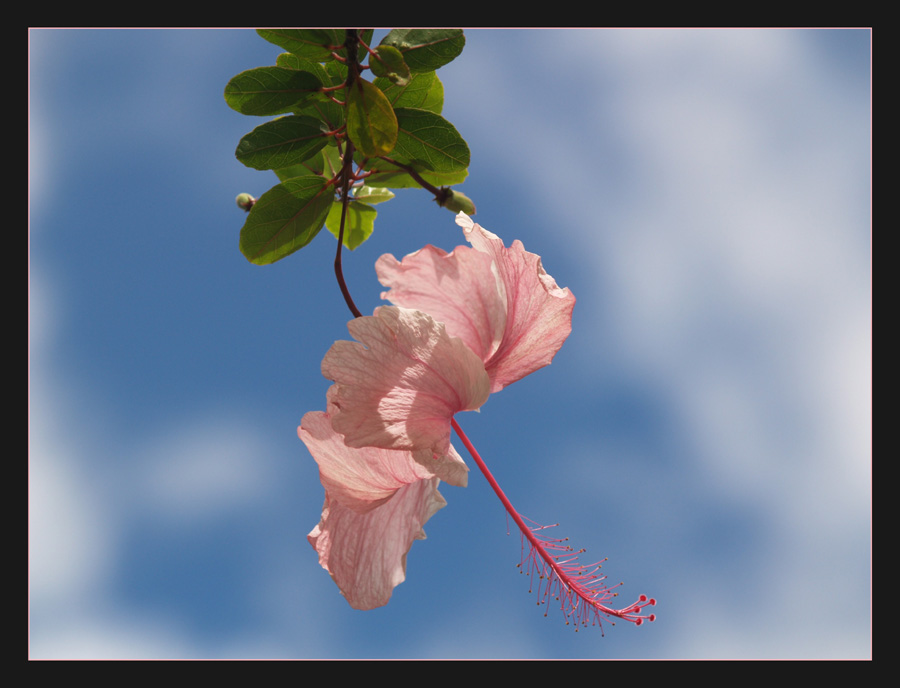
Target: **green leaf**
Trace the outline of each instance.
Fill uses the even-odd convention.
[[[367,46],[371,46],[374,29],[365,29],[359,32],[359,37],[361,41],[358,52],[358,62],[362,63],[368,55],[367,49],[362,45],[363,43]]]
[[[399,86],[404,86],[408,84],[410,79],[410,70],[404,61],[403,57],[399,50],[392,46],[382,45],[376,48],[369,61],[369,66],[375,76],[387,78],[390,82]]]
[[[364,201],[370,204],[375,204],[387,201],[395,197],[395,194],[386,188],[365,185],[355,189],[353,195],[355,200],[360,201]]]
[[[333,87],[343,85],[347,77],[347,68],[345,64],[334,60],[323,64],[315,63],[296,56],[290,53],[283,53],[277,58],[276,65],[312,72],[321,79],[323,86]],[[343,100],[343,90],[330,91],[330,94],[339,100]],[[304,64],[314,64],[317,70],[305,68]],[[332,102],[326,95],[322,93],[321,97]]]
[[[339,84],[343,84],[346,80],[348,71],[345,64],[337,61],[333,61],[325,63],[324,68],[331,79],[331,85],[334,86]],[[342,93],[341,91],[337,91],[336,94]],[[338,95],[335,96],[340,99]]]
[[[325,86],[333,86],[341,84],[346,80],[347,68],[345,64],[337,61],[326,62],[324,65],[305,58],[300,57],[292,53],[281,53],[276,60],[276,66],[297,70],[310,72],[316,75]]]
[[[276,66],[297,71],[305,71],[314,74],[320,81],[324,85],[330,85],[330,77],[325,68],[318,62],[303,58],[290,52],[279,54],[276,60]]]
[[[398,133],[397,142],[392,157],[402,162],[413,165],[417,172],[446,173],[458,172],[467,168],[470,162],[470,153],[467,144],[450,122],[439,115],[430,111],[410,108],[399,108],[395,110],[398,123]]]
[[[276,66],[295,70],[304,71],[314,74],[324,86],[332,86],[343,83],[346,76],[346,67],[337,61],[328,62],[325,66],[297,56],[291,53],[282,53],[277,57]],[[344,120],[344,108],[333,101],[322,92],[312,97],[305,99],[300,107],[293,108],[294,114],[303,114],[311,116],[326,122],[331,130],[336,129],[342,125]],[[338,70],[343,70],[344,77],[336,78],[332,66],[337,66]],[[342,91],[330,92],[335,98],[342,99]]]
[[[248,70],[237,75],[227,85],[224,93],[227,104],[238,112],[248,115],[275,115],[287,112],[304,100],[313,96],[320,91],[322,84],[313,73],[271,66]]]
[[[328,130],[324,122],[307,116],[287,116],[262,124],[241,139],[235,153],[238,160],[247,166],[259,170],[278,169],[301,163],[324,148],[328,137],[323,134],[323,129]]]
[[[257,33],[264,39],[281,47],[297,55],[317,62],[321,62],[333,59],[331,55],[332,51],[343,45],[346,35],[344,30],[338,29],[258,29]]]
[[[407,65],[412,72],[422,72],[433,71],[450,62],[461,53],[465,44],[465,38],[461,29],[394,29],[387,34],[380,44],[393,46],[401,52]]]
[[[390,103],[380,89],[364,79],[358,78],[350,87],[347,96],[347,133],[359,151],[370,157],[385,155],[392,151],[398,139],[398,122]]]
[[[327,147],[314,156],[297,165],[275,170],[276,174],[281,181],[295,177],[312,175],[323,176],[328,182],[339,172],[341,165],[341,158],[336,147]]]
[[[349,203],[345,225],[343,245],[350,250],[353,250],[369,238],[374,230],[374,223],[377,213],[376,209],[364,203],[354,201]],[[326,225],[329,231],[337,238],[339,237],[340,224],[342,209],[342,202],[335,201],[332,205],[326,220]]]
[[[322,177],[304,176],[289,179],[275,186],[260,197],[251,210],[241,231],[240,250],[250,262],[259,265],[270,264],[296,251],[309,243],[321,229],[333,201],[331,188]]]
[[[442,110],[444,95],[443,85],[434,71],[412,74],[408,84],[401,86],[393,84],[386,78],[378,78],[374,82],[384,93],[394,108],[415,108],[427,110],[440,114]]]
[[[395,112],[398,119],[398,140],[390,158],[413,168],[428,182],[434,185],[457,185],[465,180],[470,159],[469,149],[465,141],[448,121],[438,114],[424,110],[408,108],[397,108]],[[409,174],[384,160],[372,159],[365,164],[365,169],[373,173],[366,180],[371,185],[392,188],[410,188],[420,186]]]
[[[280,181],[302,176],[308,176],[313,175],[325,177],[326,180],[331,178],[324,175],[324,162],[322,152],[319,152],[314,156],[306,160],[301,163],[284,168],[273,170],[278,177]]]
[[[421,188],[420,184],[407,173],[384,161],[373,161],[366,165],[366,169],[372,171],[371,176],[367,177],[366,182],[393,189],[410,188]],[[468,175],[468,170],[461,170],[456,172],[440,172],[436,173],[422,172],[421,176],[428,182],[435,186],[449,186],[463,183]]]
[[[293,110],[294,114],[308,116],[318,120],[324,123],[329,131],[333,131],[339,128],[344,122],[344,108],[341,106],[329,100],[320,98],[314,98],[306,101],[299,107],[297,107]],[[326,140],[329,145],[336,145],[336,140],[329,136]]]

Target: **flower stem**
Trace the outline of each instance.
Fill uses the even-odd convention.
[[[340,224],[334,266],[335,275],[346,304],[355,317],[360,317],[362,314],[355,304],[345,281],[342,269],[342,251],[347,213],[349,202],[350,174],[352,165],[352,158],[354,147],[348,137],[344,154],[344,163],[341,171],[342,191],[342,204]]]
[[[342,271],[342,251],[347,212],[349,203],[350,178],[352,173],[354,146],[352,141],[347,137],[340,174],[341,180],[341,195],[342,205],[339,232],[334,267],[335,274],[342,294],[346,304],[356,318],[362,315],[352,299]],[[357,77],[359,68],[356,49],[358,42],[358,35],[355,29],[347,29],[345,45],[348,55],[348,75],[344,85],[349,88]]]
[[[467,449],[489,484],[530,545],[530,552],[522,558],[532,572],[537,571],[542,582],[539,586],[539,595],[543,596],[545,602],[551,595],[560,600],[562,609],[568,618],[572,618],[576,624],[587,625],[588,621],[602,625],[602,616],[626,620],[641,626],[644,620],[655,621],[655,614],[646,615],[641,613],[644,607],[657,604],[655,600],[644,595],[639,596],[637,601],[621,609],[614,609],[601,603],[618,595],[601,583],[606,577],[595,574],[600,567],[600,563],[587,566],[575,563],[579,553],[563,543],[567,540],[549,539],[535,534],[546,527],[528,525],[509,500],[469,439],[457,423],[456,418],[451,418],[451,425]],[[553,556],[550,551],[563,552]],[[542,562],[534,557],[536,552]]]

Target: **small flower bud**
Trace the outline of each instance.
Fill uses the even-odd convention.
[[[447,189],[447,197],[442,206],[455,213],[463,212],[468,215],[472,215],[476,214],[476,209],[474,203],[466,196],[460,192],[452,189]]]
[[[244,210],[249,212],[253,206],[257,199],[247,193],[240,193],[236,198],[236,202],[239,207]]]

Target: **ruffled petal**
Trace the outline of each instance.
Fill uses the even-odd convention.
[[[414,481],[438,477],[454,486],[465,487],[467,483],[468,469],[452,445],[447,456],[440,459],[431,459],[427,465],[417,462],[411,452],[381,449],[370,447],[357,449],[346,446],[343,437],[333,430],[330,415],[319,411],[305,414],[297,433],[319,466],[321,482],[332,498],[352,510],[363,513],[379,506],[391,498],[398,489]]]
[[[450,419],[458,411],[479,409],[490,394],[490,382],[482,362],[460,339],[448,336],[445,326],[421,311],[386,306],[376,309],[374,316],[356,318],[347,325],[356,342],[338,341],[329,350],[322,362],[323,376],[336,382],[329,396],[333,427],[350,447],[374,447],[415,451],[426,450],[439,457],[449,453]]]
[[[350,604],[357,609],[369,609],[387,604],[394,587],[405,579],[406,558],[414,540],[426,538],[422,527],[432,515],[447,503],[437,490],[440,480],[432,471],[416,462],[410,452],[369,448],[354,449],[347,447],[340,435],[334,431],[329,414],[321,412],[310,412],[305,415],[297,432],[319,465],[321,482],[327,490],[321,520],[307,538],[318,553],[320,565],[329,572]],[[441,459],[429,459],[435,471],[458,486],[466,486],[467,468],[452,446],[448,456]]]
[[[364,513],[359,513],[341,504],[327,492],[320,521],[307,538],[318,553],[320,565],[328,571],[352,607],[363,610],[375,608],[387,604],[395,587],[405,580],[406,558],[414,540],[425,538],[424,525],[431,516],[447,503],[438,491],[439,478],[417,480],[398,489],[392,497],[379,506]]]
[[[554,279],[544,271],[539,256],[525,251],[522,243],[517,240],[507,249],[500,238],[476,224],[465,213],[459,213],[455,221],[463,230],[467,241],[478,251],[490,256],[506,295],[506,326],[501,344],[485,365],[492,382],[491,392],[495,392],[544,366],[549,364],[571,331],[571,321],[575,298],[568,288],[560,289]]]
[[[450,336],[459,337],[483,361],[488,361],[500,346],[506,326],[507,314],[506,297],[502,284],[492,270],[492,257],[466,246],[458,246],[450,255],[441,249],[429,245],[399,261],[392,254],[385,254],[376,261],[376,273],[381,284],[391,289],[380,296],[398,306],[421,310],[445,325]]]

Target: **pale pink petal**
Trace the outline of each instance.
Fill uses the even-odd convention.
[[[362,447],[355,449],[347,446],[342,435],[334,433],[340,440],[340,444],[353,453],[362,449],[385,452],[381,460],[390,462],[395,460],[394,455],[396,451],[404,456],[408,455],[426,470],[427,477],[438,477],[444,482],[455,487],[466,487],[469,483],[469,468],[451,443],[449,453],[443,456],[437,455],[428,448],[411,451],[388,449],[380,450],[376,447]],[[333,384],[325,395],[328,410],[329,424],[338,411],[338,407],[334,403],[334,399],[338,386]]]
[[[410,452],[412,459],[425,469],[429,473],[443,481],[455,487],[467,487],[469,469],[453,445],[451,444],[447,453],[443,455],[438,455],[427,449]]]
[[[447,457],[433,459],[429,456],[428,467],[417,462],[411,452],[380,449],[372,447],[355,449],[346,446],[342,436],[334,431],[329,414],[321,412],[308,412],[303,418],[298,434],[319,466],[321,482],[332,499],[357,512],[364,513],[388,501],[398,489],[414,481],[438,477],[455,486],[466,487],[468,470],[461,458],[452,446]]]
[[[362,514],[345,507],[327,492],[320,522],[308,536],[309,543],[318,551],[320,565],[328,571],[352,607],[359,609],[370,609],[388,604],[393,588],[405,580],[406,558],[414,540],[425,538],[423,526],[432,515],[447,503],[438,491],[439,478],[432,478],[427,480],[417,480],[398,489],[392,497],[380,506]]]
[[[450,418],[459,411],[479,409],[490,394],[490,383],[482,362],[460,339],[449,336],[443,325],[421,311],[392,307],[377,308],[374,316],[356,318],[348,323],[348,329],[357,342],[336,341],[322,361],[322,374],[336,383],[331,393],[329,409],[334,429],[343,435],[347,446],[430,451],[442,457],[449,452]]]
[[[457,247],[451,254],[430,245],[398,261],[393,255],[385,254],[376,261],[376,271],[380,283],[391,290],[380,295],[398,306],[421,310],[446,325],[448,334],[459,338],[484,361],[488,361],[500,345],[506,326],[506,297],[501,284],[492,269],[491,256],[465,246]]]
[[[354,452],[371,451],[378,461],[389,463],[397,461],[396,455],[407,456],[426,470],[421,477],[438,477],[444,482],[457,487],[466,487],[468,479],[468,467],[451,443],[447,455],[436,455],[428,448],[413,451],[399,450],[382,450],[375,447],[350,448],[346,446],[343,436],[333,431],[331,418],[338,412],[338,407],[333,403],[338,385],[332,385],[326,393],[328,413],[328,427],[323,429],[318,433],[321,441],[330,443],[332,439],[331,434],[337,439],[337,443],[348,451],[351,457],[360,456]],[[336,455],[340,453],[339,449],[330,448],[330,452]],[[301,438],[310,446],[302,434]],[[303,426],[297,430],[302,432]],[[310,447],[310,451],[316,456]]]
[[[320,412],[310,412],[305,415],[298,431],[299,438],[304,442],[319,466],[321,483],[332,499],[357,512],[363,513],[379,506],[390,499],[399,488],[417,480],[433,477],[428,471],[412,460],[409,452],[401,452],[373,448],[353,449],[346,446],[342,437],[333,430],[330,419],[327,414]]]
[[[466,238],[475,249],[490,256],[505,291],[507,303],[507,321],[502,343],[485,365],[492,382],[491,392],[495,392],[544,366],[549,364],[571,331],[571,320],[575,299],[568,288],[560,289],[553,278],[544,271],[539,256],[525,251],[522,243],[516,239],[510,248],[505,248],[500,238],[476,224],[462,212],[456,218],[457,224],[462,227]]]
[[[395,586],[404,580],[407,554],[414,539],[424,539],[423,525],[445,502],[437,490],[440,480],[432,472],[415,461],[411,452],[370,448],[353,449],[346,446],[341,435],[335,432],[328,413],[313,412],[305,414],[298,433],[319,465],[321,480],[327,491],[321,521],[307,538],[319,554],[319,562],[331,575],[351,605],[359,609],[370,609],[387,603]],[[449,455],[441,460],[428,459],[434,469],[464,487],[467,476],[465,465],[451,446]]]

